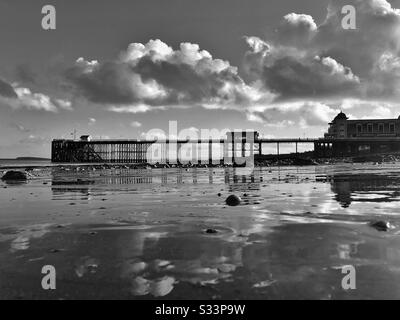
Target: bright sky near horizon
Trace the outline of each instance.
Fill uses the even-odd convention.
[[[371,117],[380,118],[397,117],[400,113],[399,102],[400,59],[400,1],[372,0],[201,0],[54,0],[0,0],[0,158],[22,156],[49,156],[51,138],[70,138],[72,132],[106,138],[140,138],[151,129],[168,130],[168,121],[178,120],[178,128],[255,129],[265,136],[284,137],[321,136],[336,113],[341,110],[352,117]],[[42,8],[46,3],[56,7],[56,30],[46,30],[41,28]],[[346,3],[356,7],[357,29],[343,30],[341,9]]]

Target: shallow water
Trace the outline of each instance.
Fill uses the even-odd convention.
[[[299,167],[256,168],[252,173],[230,168],[199,169],[105,170],[42,168],[32,172],[33,178],[26,183],[16,184],[0,183],[0,298],[47,298],[62,299],[85,298],[173,299],[315,299],[400,298],[400,205],[400,163],[376,165],[369,164]],[[57,272],[57,290],[44,291],[41,286],[41,270],[44,265],[53,265]],[[352,264],[356,269],[356,290],[344,290],[341,285],[343,275],[340,268]],[[387,232],[380,232],[370,227],[368,222],[377,219],[390,221],[395,227]],[[227,207],[223,201],[232,193],[241,196],[243,203],[236,207]],[[217,233],[206,233],[206,229],[215,229]]]

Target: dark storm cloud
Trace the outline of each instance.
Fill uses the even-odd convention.
[[[13,87],[7,82],[1,79],[0,80],[0,96],[2,96],[6,98],[16,98],[18,97],[16,92],[15,92]]]
[[[82,58],[78,59],[75,66],[67,71],[67,77],[75,86],[78,91],[91,101],[105,104],[114,105],[114,111],[118,111],[118,105],[124,105],[132,111],[138,110],[138,106],[155,107],[200,105],[205,107],[226,108],[266,101],[271,97],[268,92],[259,92],[257,88],[247,85],[238,74],[237,68],[233,67],[226,61],[215,59],[205,50],[200,50],[199,45],[188,43],[181,43],[179,50],[174,50],[160,40],[151,40],[145,45],[138,43],[131,44],[115,61],[100,63],[96,61],[87,61]]]

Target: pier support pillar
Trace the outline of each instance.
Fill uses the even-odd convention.
[[[202,150],[202,143],[201,139],[198,139],[197,148],[198,146],[198,164],[200,165],[202,161],[201,162]]]
[[[168,138],[166,141],[165,150],[165,154],[166,164],[169,164],[169,144],[170,142]]]
[[[209,139],[209,148],[208,152],[209,160],[209,165],[212,165],[213,163],[213,158],[212,145],[213,147],[212,143],[212,139]]]

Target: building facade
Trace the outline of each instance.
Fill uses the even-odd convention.
[[[329,125],[328,132],[323,136],[329,139],[352,138],[363,138],[386,137],[400,137],[400,117],[396,119],[365,119],[351,120],[342,112],[340,112]]]
[[[341,111],[329,125],[328,132],[324,134],[324,138],[315,143],[315,153],[317,157],[332,157],[358,156],[368,154],[376,154],[383,153],[400,152],[400,117],[396,119],[359,119],[351,120]]]

